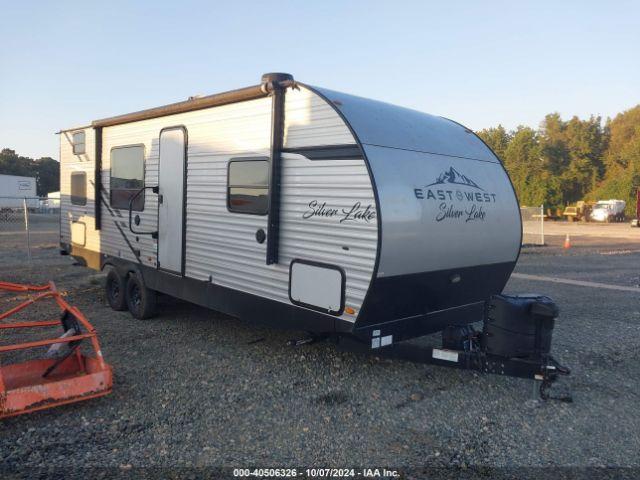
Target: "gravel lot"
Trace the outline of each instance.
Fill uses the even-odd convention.
[[[273,330],[165,297],[161,301],[161,315],[149,321],[135,321],[125,312],[110,311],[100,288],[91,278],[94,273],[57,254],[57,233],[43,227],[35,240],[34,267],[28,266],[19,236],[0,236],[0,279],[10,281],[40,283],[52,278],[97,327],[105,357],[115,370],[114,392],[110,396],[0,422],[0,457],[3,468],[56,467],[114,467],[122,471],[137,467],[268,466],[283,467],[302,466],[425,467],[615,466],[640,467],[640,364],[636,359],[640,344],[640,301],[637,293],[511,279],[507,292],[545,292],[555,299],[563,311],[555,329],[553,352],[558,360],[572,368],[572,374],[558,385],[574,394],[574,403],[549,402],[535,406],[530,403],[532,382],[341,352],[327,342],[296,348],[285,345],[300,333]],[[563,237],[547,237],[553,245],[523,250],[517,272],[632,286],[640,284],[640,245],[634,240],[572,237],[574,247],[566,252],[560,247]]]

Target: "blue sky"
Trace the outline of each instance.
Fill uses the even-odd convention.
[[[554,1],[343,1],[170,1],[48,2],[1,0],[2,24],[0,35],[0,148],[9,147],[24,155],[58,157],[56,130],[90,122],[95,119],[183,100],[191,95],[214,93],[259,83],[261,73],[285,70],[304,82],[381,100],[448,117],[476,129],[502,124],[510,128],[523,124],[536,127],[545,114],[556,110],[565,117],[597,114],[607,117],[640,103],[640,1]]]

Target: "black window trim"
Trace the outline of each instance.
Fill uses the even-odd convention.
[[[112,198],[111,194],[113,189],[111,183],[113,163],[112,160],[112,156],[113,150],[134,147],[142,147],[143,170],[142,185],[144,188],[146,184],[146,145],[143,143],[137,143],[135,144],[119,145],[111,148],[109,152],[109,206],[116,209],[121,210],[123,209],[120,207],[115,207],[112,203]],[[133,208],[132,211],[142,212],[145,210],[146,200],[146,196],[144,191],[139,195],[142,199],[142,208],[139,210]],[[119,189],[122,190],[130,190],[128,189]],[[125,208],[128,210],[128,207]]]
[[[86,154],[86,131],[84,130],[80,130],[72,132],[71,136],[72,140],[72,146],[73,154],[75,155],[79,155]],[[82,151],[76,151],[76,146],[78,145],[76,142],[74,137],[79,134],[83,134],[84,140],[82,143],[83,147]]]
[[[230,185],[230,169],[232,163],[241,162],[254,162],[259,161],[266,162],[268,168],[270,159],[268,156],[253,156],[251,157],[236,157],[229,159],[227,166],[226,204],[229,213],[262,216],[267,216],[269,211],[269,205],[264,213],[250,212],[245,212],[232,209],[230,203],[230,188],[266,188],[268,194],[270,187],[269,182],[263,187],[257,187],[254,185],[242,186],[244,185]]]
[[[86,171],[72,171],[70,177],[70,201],[72,205],[81,206],[86,206],[87,202],[87,176]],[[84,180],[84,196],[81,197],[73,194],[73,176],[83,176]],[[74,201],[74,199],[77,199],[80,198],[80,201]]]

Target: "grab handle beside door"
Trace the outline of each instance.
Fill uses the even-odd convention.
[[[158,194],[159,192],[159,187],[155,186],[151,187],[147,186],[140,189],[130,198],[128,211],[129,215],[129,230],[133,233],[137,235],[151,235],[153,239],[158,239],[158,231],[148,232],[137,231],[133,229],[132,224],[132,218],[133,204],[137,197],[143,192],[148,189],[152,190],[153,193]],[[159,198],[162,198],[162,195],[159,195]]]

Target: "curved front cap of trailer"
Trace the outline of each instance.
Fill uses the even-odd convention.
[[[341,112],[359,140],[366,155],[379,203],[380,246],[376,271],[355,328],[375,334],[377,328],[395,322],[397,338],[421,332],[437,331],[451,323],[466,323],[480,320],[483,302],[491,295],[502,291],[515,265],[521,246],[521,220],[517,199],[509,178],[499,159],[472,131],[450,120],[379,102],[322,89],[316,89]]]

